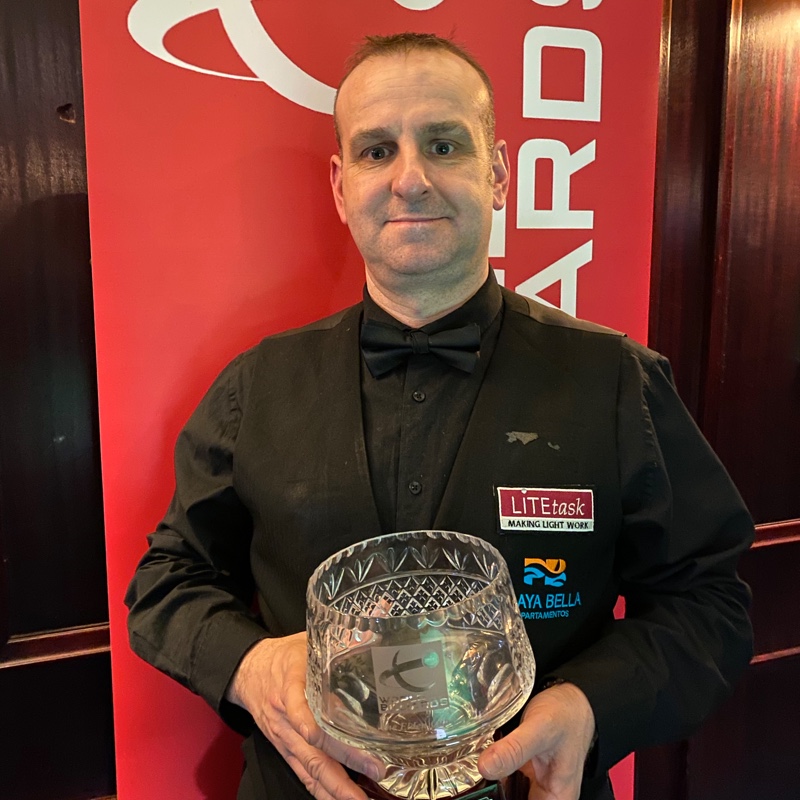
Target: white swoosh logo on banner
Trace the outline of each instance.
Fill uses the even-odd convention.
[[[444,0],[395,0],[396,3],[406,9],[422,11],[431,9],[439,5]]]
[[[335,89],[311,76],[288,58],[273,41],[262,25],[250,0],[137,0],[128,14],[128,29],[135,42],[147,52],[172,65],[204,74],[240,80],[261,81],[289,100],[303,107],[322,113],[332,114],[335,95]],[[245,63],[257,77],[244,76],[207,69],[179,59],[165,48],[164,39],[171,29],[181,22],[204,13],[214,10],[218,12],[224,28],[231,42]],[[438,5],[444,0],[393,0],[399,5],[410,10],[426,11]]]

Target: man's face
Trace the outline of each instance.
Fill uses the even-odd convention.
[[[340,90],[336,109],[343,153],[331,159],[331,182],[339,216],[348,225],[373,280],[382,285],[396,288],[413,276],[424,276],[428,287],[456,282],[486,273],[492,210],[504,206],[508,181],[508,167],[505,142],[489,148],[481,115],[489,102],[488,93],[478,73],[463,60],[447,52],[416,51],[405,55],[375,57],[362,63],[349,76]]]

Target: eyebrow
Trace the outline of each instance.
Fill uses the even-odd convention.
[[[423,132],[432,135],[456,134],[472,139],[471,135],[468,129],[461,123],[457,121],[442,121],[429,124],[423,128]]]
[[[389,127],[377,127],[359,131],[355,133],[350,142],[351,151],[356,152],[370,143],[394,140],[395,135]],[[421,133],[428,136],[457,135],[472,140],[472,136],[467,128],[460,122],[453,120],[446,120],[430,123],[422,127]]]
[[[381,127],[366,129],[357,132],[350,140],[350,150],[357,151],[369,143],[390,140],[394,137],[389,128]]]

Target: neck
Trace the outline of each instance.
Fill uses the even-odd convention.
[[[481,288],[488,275],[488,263],[484,271],[471,276],[457,285],[447,288],[414,286],[409,290],[385,286],[376,281],[369,271],[366,272],[366,284],[370,295],[377,305],[400,322],[415,330],[445,316],[465,303]]]

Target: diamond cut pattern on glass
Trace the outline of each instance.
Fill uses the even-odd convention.
[[[414,573],[405,576],[389,577],[381,581],[371,582],[369,586],[358,588],[331,603],[332,607],[341,613],[354,615],[369,614],[375,605],[375,594],[377,585],[384,595],[393,599],[389,615],[393,617],[414,615],[445,608],[461,602],[485,588],[489,582],[482,579],[444,573],[427,574],[421,579],[418,574]]]
[[[466,790],[482,779],[476,766],[479,753],[492,741],[492,733],[521,709],[533,685],[535,665],[503,557],[485,541],[465,534],[442,531],[416,531],[388,535],[360,542],[333,555],[314,572],[307,589],[308,674],[307,695],[313,714],[324,731],[344,742],[376,753],[388,765],[382,788],[402,800],[449,797]],[[380,686],[392,686],[399,692],[388,707]],[[428,672],[439,669],[441,682],[428,691]],[[387,654],[378,668],[374,664],[375,647]]]

